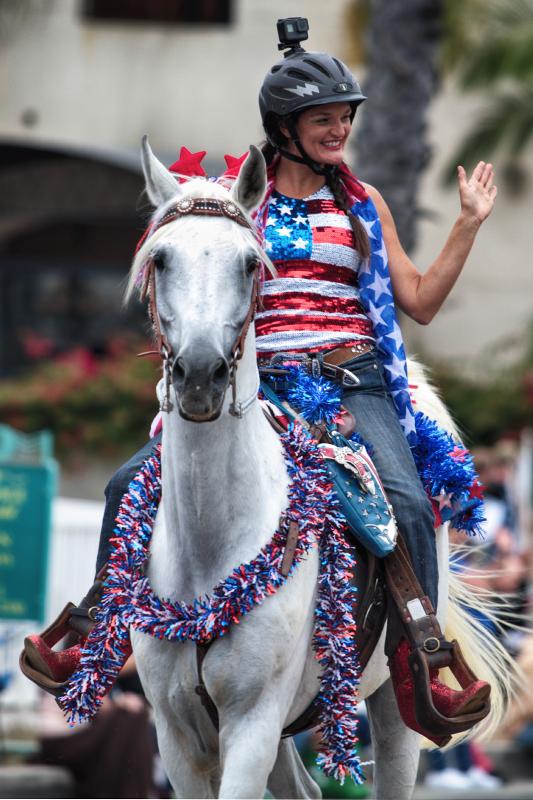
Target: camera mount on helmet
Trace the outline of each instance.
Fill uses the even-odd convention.
[[[285,50],[283,59],[274,64],[265,77],[259,96],[259,103],[262,121],[269,142],[283,157],[305,164],[318,174],[328,174],[333,168],[316,162],[309,157],[302,146],[297,131],[297,120],[299,113],[308,108],[331,103],[347,102],[352,110],[352,119],[358,105],[366,99],[356,79],[346,65],[336,57],[324,52],[308,52],[299,44],[308,38],[309,25],[307,19],[302,17],[292,17],[277,20],[277,29],[279,40],[278,49]],[[291,139],[300,155],[286,150],[273,133],[282,123],[287,129]]]
[[[277,24],[277,29],[279,41],[278,46],[278,50],[288,50],[284,54],[285,58],[297,52],[305,52],[303,48],[300,46],[300,42],[308,39],[309,24],[307,19],[302,17],[293,17],[289,18],[278,19]]]

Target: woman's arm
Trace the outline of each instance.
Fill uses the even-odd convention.
[[[389,268],[395,300],[400,308],[410,317],[421,324],[428,324],[440,308],[459,277],[480,226],[492,211],[497,191],[493,183],[493,168],[491,163],[479,162],[468,181],[464,168],[458,166],[458,183],[461,206],[461,211],[440,254],[423,275],[417,269],[402,248],[390,210],[380,194],[375,188],[367,184],[365,186],[376,206],[380,219],[389,260]]]

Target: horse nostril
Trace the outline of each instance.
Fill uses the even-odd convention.
[[[213,382],[220,384],[225,383],[228,377],[229,371],[227,363],[224,359],[220,358],[216,363],[215,368],[213,372]]]

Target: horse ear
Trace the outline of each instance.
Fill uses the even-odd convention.
[[[147,193],[152,204],[156,207],[161,205],[182,192],[176,179],[154,155],[149,144],[147,134],[142,137],[141,159]]]
[[[233,198],[248,212],[254,210],[261,202],[265,194],[267,181],[266,166],[265,160],[260,150],[256,146],[251,145],[248,155],[241,168],[237,179],[231,191]]]

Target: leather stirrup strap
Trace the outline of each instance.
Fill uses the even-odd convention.
[[[439,652],[440,643],[445,640],[429,598],[424,594],[412,567],[409,555],[403,537],[399,531],[395,550],[383,560],[388,591],[398,612],[403,629],[413,647],[422,647],[428,652]],[[442,663],[435,663],[431,666],[441,667],[449,666],[452,658],[442,653]],[[396,648],[396,642],[387,645],[387,655],[391,656]]]
[[[490,687],[486,687],[473,701],[470,708],[468,703],[457,715],[450,717],[442,715],[434,706],[430,684],[430,670],[448,666],[463,689],[475,682],[477,678],[467,664],[457,641],[446,641],[429,598],[425,596],[413,570],[404,539],[399,532],[396,550],[383,560],[388,590],[398,613],[403,628],[412,649],[408,659],[415,687],[415,714],[418,722],[426,730],[440,736],[444,736],[468,730],[487,716],[490,710]],[[393,652],[389,639],[386,649],[388,657],[392,656]]]

